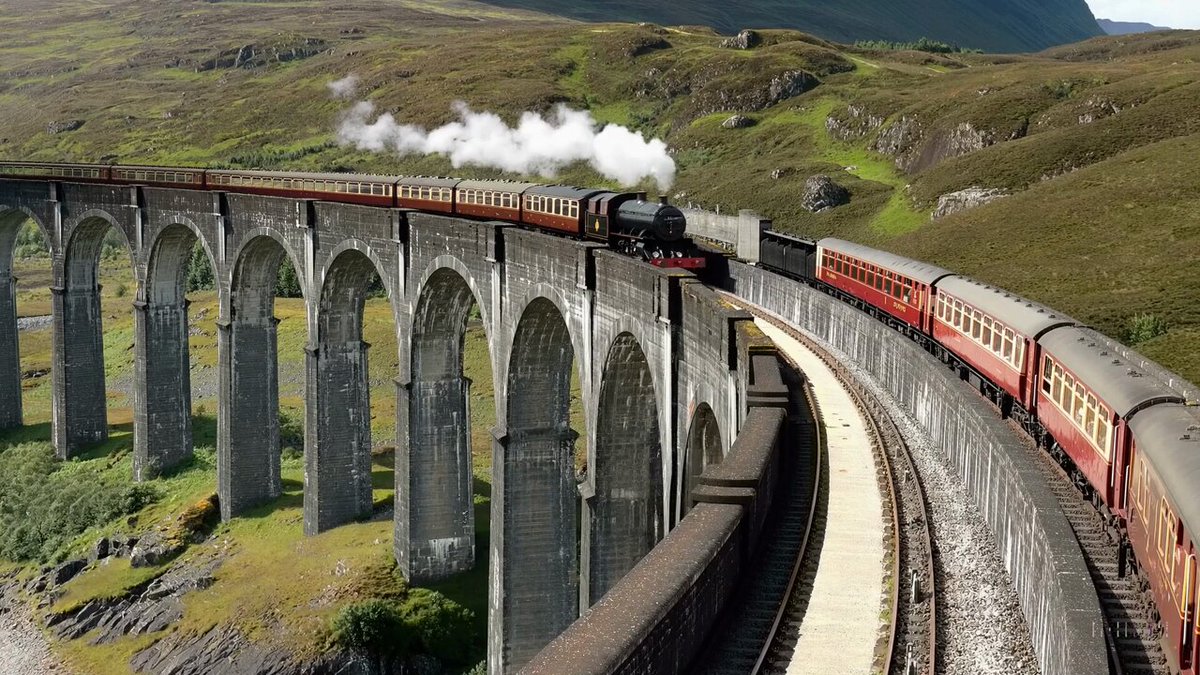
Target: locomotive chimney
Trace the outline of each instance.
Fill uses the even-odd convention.
[[[639,192],[635,194],[638,201],[643,202],[647,201],[647,193],[645,192]]]
[[[669,205],[669,201],[667,196],[665,195],[660,195],[659,201],[660,205],[665,206]]]

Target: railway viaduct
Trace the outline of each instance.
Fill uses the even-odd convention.
[[[780,398],[786,399],[771,347],[747,316],[728,307],[690,273],[657,269],[590,244],[506,226],[381,208],[198,191],[0,180],[0,428],[22,425],[12,248],[18,227],[30,218],[43,230],[53,258],[53,443],[64,460],[107,437],[103,327],[97,271],[102,238],[114,227],[129,244],[138,285],[135,301],[134,468],[137,479],[148,479],[186,460],[192,452],[186,267],[196,241],[211,258],[219,294],[218,490],[223,518],[229,518],[281,495],[274,288],[280,264],[286,257],[298,272],[307,308],[304,529],[313,535],[371,513],[368,346],[362,339],[362,309],[369,282],[378,273],[388,293],[398,335],[395,557],[410,580],[435,580],[466,570],[475,562],[469,407],[471,383],[463,374],[464,332],[472,306],[476,306],[489,340],[498,421],[493,434],[493,502],[490,545],[489,672],[519,669],[620,580],[692,511],[693,544],[717,543],[707,560],[724,555],[723,575],[737,575],[759,483],[775,453],[783,425]],[[746,477],[725,476],[694,503],[691,493],[730,450],[743,425],[756,427],[757,451],[739,454]],[[575,362],[588,436],[585,473],[576,476],[576,435],[567,417]]]

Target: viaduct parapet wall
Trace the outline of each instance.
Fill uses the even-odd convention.
[[[948,466],[962,480],[991,529],[1019,597],[1042,673],[1049,675],[1077,675],[1108,672],[1102,617],[1099,603],[1074,533],[1036,466],[1014,434],[980,396],[915,343],[870,316],[811,287],[741,263],[730,264],[730,290],[744,300],[765,308],[834,348],[870,373],[924,428],[944,454]]]

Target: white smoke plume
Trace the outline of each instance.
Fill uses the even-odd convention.
[[[327,84],[333,98],[337,99],[348,100],[353,98],[357,92],[360,81],[358,75],[350,74],[343,78]]]
[[[473,111],[463,102],[453,104],[459,120],[431,130],[418,126],[398,123],[391,113],[376,116],[374,104],[364,101],[357,103],[344,114],[338,129],[338,139],[341,144],[375,152],[392,151],[401,155],[436,154],[448,157],[454,167],[475,166],[494,168],[509,172],[554,178],[563,167],[575,162],[585,161],[605,177],[629,187],[646,178],[652,178],[663,191],[670,189],[676,174],[676,165],[661,139],[646,140],[642,134],[618,125],[601,126],[588,111],[578,111],[561,104],[547,118],[532,112],[524,113],[515,127],[511,127],[494,113]]]

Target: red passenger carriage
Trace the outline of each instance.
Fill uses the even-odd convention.
[[[1108,508],[1123,516],[1125,483],[1124,468],[1128,463],[1129,433],[1127,422],[1145,408],[1164,402],[1183,402],[1183,398],[1157,379],[1148,376],[1128,360],[1107,350],[1094,331],[1079,326],[1054,329],[1039,340],[1042,351],[1039,389],[1036,407],[1038,420]]]
[[[1033,411],[1040,361],[1037,339],[1054,328],[1076,324],[1073,320],[1051,309],[966,277],[950,276],[937,281],[933,328],[933,336],[938,344],[971,368],[986,382],[992,383],[1004,393],[993,392],[993,400],[1008,413],[1007,400],[1016,401],[1023,411]]]
[[[884,312],[910,327],[925,334],[930,334],[932,330],[933,285],[941,278],[951,275],[949,271],[942,268],[838,239],[826,238],[818,242],[817,278],[822,281]]]
[[[1186,675],[1196,675],[1200,670],[1200,624],[1197,620],[1197,549],[1200,530],[1200,501],[1196,497],[1200,484],[1200,408],[1177,405],[1158,405],[1138,413],[1129,423],[1132,434],[1131,462],[1127,516],[1127,531],[1136,555],[1139,570],[1148,577],[1164,631],[1163,639],[1166,653],[1173,667]]]

